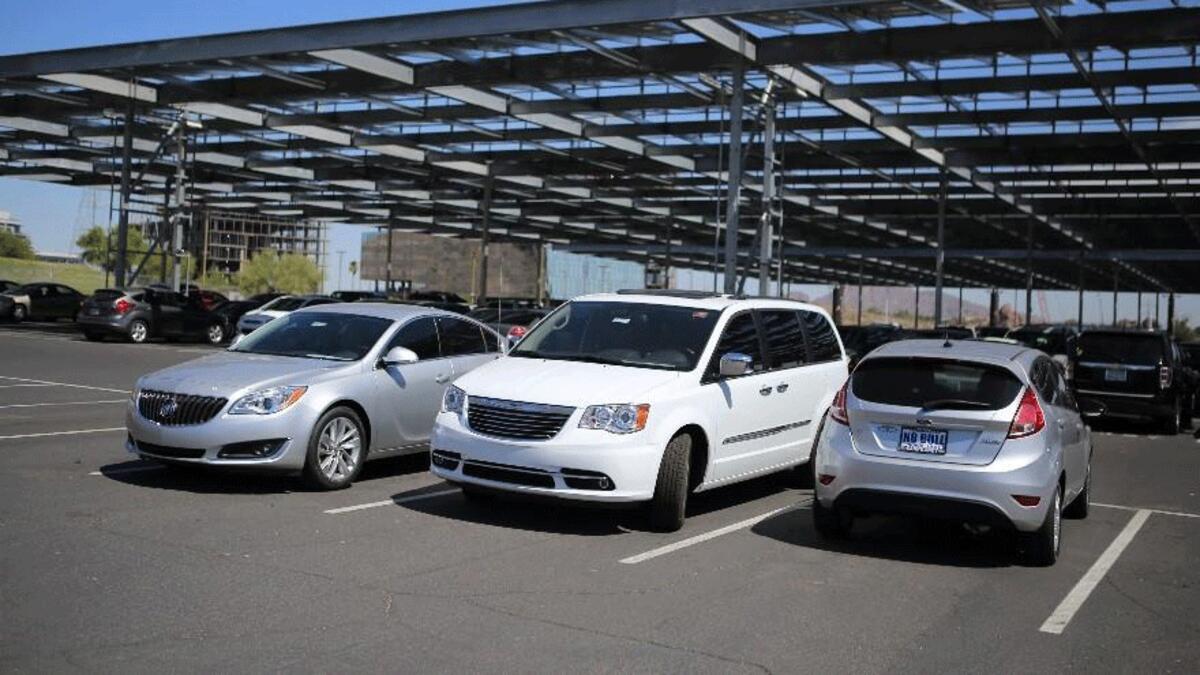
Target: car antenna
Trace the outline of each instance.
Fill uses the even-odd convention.
[[[944,342],[942,346],[944,348],[952,348],[953,346],[950,340],[949,333],[949,329],[944,327]]]

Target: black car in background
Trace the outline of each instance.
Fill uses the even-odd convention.
[[[1177,343],[1185,368],[1190,376],[1191,384],[1191,410],[1193,419],[1200,414],[1200,342]]]
[[[875,349],[887,343],[907,338],[911,331],[889,324],[870,324],[853,326],[839,326],[838,331],[841,337],[852,368],[864,356]]]
[[[2,293],[11,290],[21,285],[16,282],[8,280],[0,280],[0,293]]]
[[[121,337],[133,343],[143,343],[153,338],[202,340],[215,345],[223,343],[230,335],[230,330],[222,317],[205,309],[202,301],[195,293],[190,297],[159,288],[136,289],[100,289],[85,301],[76,319],[78,325],[85,338],[92,341],[99,341],[108,336]]]
[[[330,297],[334,298],[342,302],[385,302],[387,299],[387,295],[381,292],[356,290],[341,290],[330,293]]]
[[[1152,420],[1167,434],[1174,434],[1191,421],[1191,411],[1184,408],[1190,396],[1190,377],[1183,363],[1180,350],[1167,333],[1108,330],[1088,330],[1079,336],[1073,361],[1074,385],[1077,395],[1102,401],[1107,409],[1103,417]]]
[[[71,319],[75,317],[85,296],[73,288],[60,284],[49,282],[40,282],[22,285],[0,293],[0,317],[18,322],[28,319],[56,320],[64,318]]]
[[[1032,324],[1009,331],[1006,337],[1016,340],[1026,346],[1040,350],[1049,355],[1071,355],[1075,353],[1080,332],[1074,326],[1060,325],[1042,325]]]
[[[402,301],[406,303],[426,306],[462,314],[467,314],[471,308],[465,299],[455,293],[439,291],[413,291]]]
[[[511,341],[521,338],[535,324],[551,312],[551,309],[534,307],[518,308],[495,306],[488,306],[475,309],[468,313],[468,317],[486,324]]]

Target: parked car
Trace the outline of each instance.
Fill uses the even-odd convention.
[[[344,291],[336,291],[330,294],[331,297],[342,302],[383,302],[387,301],[387,295],[381,292],[352,290]]]
[[[229,300],[225,295],[214,291],[203,289],[194,284],[189,283],[182,286],[180,292],[194,303],[198,304],[204,309],[209,311]],[[164,283],[147,284],[146,288],[164,292],[174,292],[174,287]]]
[[[1179,343],[1179,348],[1186,368],[1190,371],[1192,381],[1191,400],[1192,422],[1200,415],[1200,342]]]
[[[296,310],[304,308],[337,303],[341,301],[328,296],[314,295],[294,296],[285,294],[263,305],[254,311],[246,313],[238,320],[237,327],[239,335],[247,335],[268,322]]]
[[[904,339],[940,339],[963,340],[974,339],[977,337],[974,329],[970,327],[958,326],[942,326],[935,328],[923,329],[907,331]]]
[[[402,301],[406,303],[434,307],[460,314],[467,314],[471,308],[464,298],[454,293],[439,291],[415,291],[408,294],[407,298]]]
[[[21,285],[16,282],[8,280],[0,280],[0,294],[16,288]]]
[[[437,310],[411,306],[338,304],[305,308],[274,321],[223,352],[140,377],[126,413],[129,452],[169,463],[301,472],[314,485],[325,490],[350,486],[366,460],[423,451],[447,385],[455,378],[501,355],[499,335],[477,322]]]
[[[525,335],[529,329],[553,310],[538,308],[519,308],[496,306],[489,306],[472,310],[467,316],[484,323],[502,335],[506,336],[510,342],[515,342]]]
[[[976,326],[975,329],[976,337],[981,339],[990,337],[997,338],[1002,338],[1007,336],[1011,329],[1005,326]]]
[[[1185,409],[1189,386],[1179,350],[1167,333],[1108,330],[1087,330],[1080,335],[1073,365],[1075,390],[1078,395],[1096,398],[1107,406],[1106,417],[1149,420],[1155,422],[1165,434],[1176,434],[1190,419],[1191,411]]]
[[[1053,565],[1061,549],[1061,517],[1087,517],[1090,495],[1092,441],[1083,417],[1103,411],[1096,402],[1077,402],[1057,367],[1045,353],[1024,347],[976,341],[911,340],[888,344],[864,358],[834,399],[818,441],[813,467],[815,492],[812,508],[815,529],[826,538],[846,535],[856,517],[878,513],[896,513],[957,520],[1017,530],[1023,551],[1033,564]]]
[[[135,289],[101,289],[85,300],[76,319],[77,324],[87,341],[100,341],[109,336],[120,337],[134,343],[143,343],[153,338],[202,340],[214,345],[221,344],[230,337],[229,327],[220,315],[207,311],[195,296],[189,298],[171,291],[148,287]]]
[[[1076,352],[1079,332],[1075,326],[1050,324],[1048,325],[1030,325],[1010,331],[1006,337],[1013,339],[1026,346],[1037,349],[1050,355],[1054,361],[1062,367],[1068,380],[1073,380],[1072,357]]]
[[[689,494],[795,467],[808,461],[815,427],[847,373],[846,357],[829,316],[816,306],[778,299],[748,299],[689,292],[632,292],[583,296],[566,303],[536,325],[507,356],[459,379],[447,392],[431,440],[432,471],[439,477],[460,485],[469,499],[483,498],[496,491],[588,502],[647,506],[651,527],[672,532],[682,526]]]
[[[28,319],[56,320],[64,318],[73,319],[78,311],[85,296],[73,288],[58,283],[40,282],[22,285],[0,293],[0,318],[6,318],[18,323]]]
[[[839,326],[838,330],[850,360],[851,368],[861,358],[875,349],[890,342],[902,339],[906,336],[908,331],[892,324],[871,324],[860,326]]]

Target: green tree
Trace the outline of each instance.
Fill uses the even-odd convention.
[[[269,251],[262,251],[243,264],[236,278],[237,286],[242,293],[249,295],[271,291],[287,293],[312,293],[318,289],[322,280],[322,274],[315,262],[306,256],[298,254],[288,254],[278,255]]]
[[[30,242],[26,237],[7,231],[0,231],[0,257],[24,259],[32,259],[35,257],[33,248]]]
[[[117,240],[115,232],[107,233],[101,226],[94,226],[83,233],[75,242],[84,261],[90,264],[99,266],[110,272],[117,258]],[[141,262],[148,248],[147,241],[139,229],[131,227],[128,232],[127,244],[126,267],[130,272]],[[163,269],[161,257],[157,251],[145,264],[140,277],[143,281],[158,279]]]

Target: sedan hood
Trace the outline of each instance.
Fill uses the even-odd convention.
[[[646,402],[653,391],[690,375],[681,372],[560,360],[553,360],[506,356],[480,367],[459,378],[455,383],[469,395],[527,402],[580,407],[595,404]]]
[[[339,374],[348,367],[352,368],[359,365],[334,361],[228,352],[224,352],[167,368],[147,375],[139,380],[138,388],[188,394],[229,397],[241,391],[280,385],[312,385]]]

